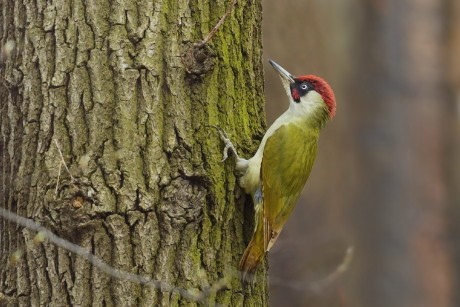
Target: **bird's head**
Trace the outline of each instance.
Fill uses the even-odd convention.
[[[325,109],[330,119],[334,117],[336,112],[336,104],[334,92],[328,83],[323,79],[314,75],[307,75],[296,77],[293,76],[278,64],[271,60],[270,63],[279,74],[290,101],[292,108],[305,111],[306,112],[320,108]]]

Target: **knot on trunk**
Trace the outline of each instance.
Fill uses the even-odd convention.
[[[60,185],[58,190],[58,194],[55,194],[55,189],[51,189],[47,191],[47,197],[44,208],[47,212],[44,222],[54,231],[58,233],[62,236],[68,239],[72,239],[79,236],[83,232],[93,229],[93,221],[95,214],[92,208],[96,191],[89,185],[77,180],[70,180],[61,180]]]
[[[196,43],[194,44],[189,44],[186,48],[185,53],[183,57],[183,62],[187,73],[187,77],[192,81],[197,81],[201,79],[208,71],[212,70],[214,63],[213,58],[214,54],[212,50],[208,45],[201,43]]]
[[[176,178],[162,191],[162,198],[165,200],[161,203],[160,210],[161,214],[164,220],[168,221],[170,225],[183,225],[201,220],[203,210],[206,200],[206,191],[201,182],[195,182],[191,179]]]

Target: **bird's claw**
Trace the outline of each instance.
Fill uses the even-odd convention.
[[[239,159],[239,157],[234,146],[230,140],[227,134],[224,130],[217,126],[213,125],[209,126],[212,127],[216,129],[218,131],[220,139],[224,142],[225,146],[223,152],[223,159],[220,161],[223,162],[228,158],[228,152],[229,148],[233,152],[237,159]]]

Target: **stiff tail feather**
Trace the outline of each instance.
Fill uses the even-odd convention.
[[[262,260],[264,253],[264,248],[263,244],[258,244],[259,242],[255,242],[254,238],[253,238],[246,249],[241,259],[239,264],[239,268],[242,273],[242,280],[245,282],[252,282],[253,279],[258,266]]]
[[[239,269],[242,274],[242,278],[243,282],[252,282],[254,278],[257,269],[265,254],[268,242],[267,233],[269,228],[268,221],[264,217],[264,211],[261,185],[259,187],[253,196],[255,207],[255,219],[254,232],[252,238],[247,247],[239,263]]]

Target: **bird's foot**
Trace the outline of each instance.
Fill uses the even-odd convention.
[[[223,141],[225,145],[225,147],[223,151],[223,159],[220,161],[223,162],[228,158],[228,150],[230,149],[233,153],[235,156],[237,161],[240,161],[241,159],[237,153],[237,152],[234,146],[230,140],[227,134],[224,130],[217,126],[212,125],[211,127],[215,128],[218,132],[221,139]]]

